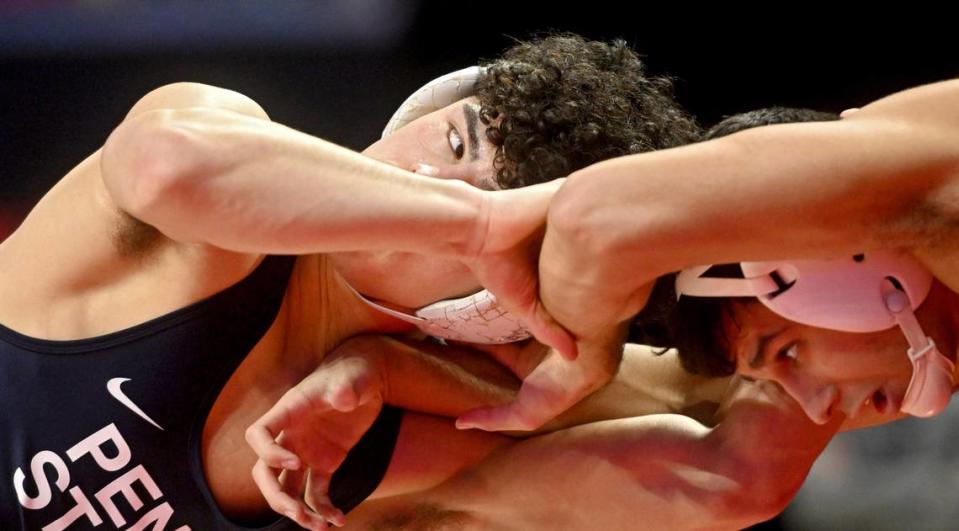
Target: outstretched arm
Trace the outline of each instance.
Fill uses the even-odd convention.
[[[322,518],[338,521],[341,517],[330,507],[314,502],[324,500],[322,491],[297,502],[300,491],[277,479],[276,470],[311,470],[314,485],[331,474],[374,419],[382,402],[420,413],[451,417],[482,404],[501,403],[514,398],[518,380],[545,354],[546,348],[535,343],[489,347],[486,354],[465,349],[379,336],[358,336],[343,343],[325,359],[317,371],[289,392],[247,431],[248,439],[262,461],[257,467],[258,484],[271,506],[281,512],[295,514],[302,525],[319,525]],[[550,431],[598,420],[686,410],[702,401],[718,402],[728,381],[710,382],[683,372],[673,352],[657,356],[648,346],[628,345],[623,366],[613,382],[547,426]],[[449,421],[408,414],[405,418],[396,457],[377,496],[422,490],[436,485],[460,469],[473,463],[505,440],[486,433],[453,431]]]
[[[749,130],[710,142],[602,162],[572,174],[551,204],[540,264],[541,296],[548,311],[585,343],[599,343],[594,337],[635,315],[646,301],[649,283],[662,274],[694,265],[764,259],[836,257],[878,248],[902,248],[913,252],[943,282],[959,290],[959,258],[954,243],[959,209],[959,81],[949,81],[903,91],[873,103],[837,122],[778,125]]]
[[[464,183],[422,177],[273,122],[262,116],[201,103],[192,107],[154,108],[125,120],[106,142],[101,164],[107,188],[122,208],[177,241],[206,243],[229,250],[260,253],[291,254],[386,247],[388,242],[400,250],[451,253],[482,243],[471,241],[480,232],[476,225],[484,209],[483,195]],[[223,90],[204,86],[211,93]]]
[[[549,203],[560,183],[554,182],[513,190],[487,192],[455,179],[443,179],[415,174],[268,120],[265,113],[252,113],[213,104],[216,94],[230,93],[235,100],[244,97],[221,89],[193,84],[191,90],[212,95],[208,98],[198,97],[194,106],[164,108],[165,98],[157,98],[117,127],[104,146],[100,164],[107,192],[121,209],[165,234],[171,240],[250,254],[306,254],[345,251],[401,251],[445,256],[463,261],[474,271],[480,284],[494,292],[506,307],[525,320],[539,339],[569,351],[571,343],[561,328],[547,323],[538,308],[535,262],[530,259],[539,245]]]
[[[387,522],[407,521],[411,530],[436,520],[473,524],[491,529],[608,529],[633,528],[639,521],[644,529],[738,529],[767,519],[782,510],[798,489],[813,462],[838,427],[837,422],[821,427],[810,422],[792,401],[783,401],[779,391],[743,381],[734,391],[720,423],[712,429],[684,416],[663,414],[591,423],[503,446],[443,484],[425,492],[368,501],[351,514],[347,529],[363,529]]]

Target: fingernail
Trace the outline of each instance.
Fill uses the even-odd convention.
[[[289,459],[282,462],[283,469],[284,468],[290,470],[295,470],[299,468],[299,463],[297,460]]]
[[[475,425],[467,422],[456,421],[455,426],[457,429],[462,430],[472,429],[475,428]]]

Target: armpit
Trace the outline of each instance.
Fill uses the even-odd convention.
[[[463,531],[471,528],[470,523],[475,520],[466,512],[450,510],[434,504],[418,504],[409,508],[389,514],[370,523],[368,529],[372,531]]]
[[[151,252],[157,248],[164,238],[161,232],[154,227],[122,211],[117,219],[112,236],[113,243],[121,257],[140,259],[147,257]]]

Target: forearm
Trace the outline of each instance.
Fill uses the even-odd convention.
[[[590,424],[530,439],[505,447],[418,500],[480,517],[491,525],[519,529],[614,529],[636,524],[636,515],[642,515],[645,529],[738,529],[766,519],[782,510],[798,489],[816,457],[839,425],[815,426],[796,407],[762,397],[738,396],[717,428],[711,429],[680,415],[655,415]]]
[[[597,164],[571,175],[551,205],[549,223],[553,238],[565,239],[571,277],[577,274],[624,289],[619,280],[635,288],[664,273],[697,264],[798,257],[832,257],[880,247],[909,247],[925,240],[920,222],[936,216],[954,216],[942,209],[941,195],[959,167],[956,118],[934,120],[925,106],[931,100],[947,98],[937,92],[959,92],[953,82],[937,89],[926,87],[891,96],[839,122],[780,125],[756,129],[718,140],[662,152],[627,157]],[[577,262],[573,254],[578,247],[618,257],[597,266]]]
[[[621,278],[627,265],[640,264],[643,282],[666,272],[695,264],[796,257],[832,257],[890,244],[906,244],[910,235],[893,232],[906,228],[896,222],[918,207],[940,178],[933,164],[925,160],[922,152],[905,147],[908,132],[889,124],[882,132],[857,122],[776,126],[748,132],[700,145],[598,165],[568,179],[569,196],[557,196],[556,203],[575,195],[593,215],[584,214],[581,230],[608,235],[598,244],[617,254]],[[607,195],[603,209],[587,207],[600,200],[600,192],[622,182],[635,183],[614,195]]]
[[[665,413],[678,413],[691,417],[704,424],[711,424],[713,415],[729,384],[729,378],[707,378],[690,374],[682,368],[675,350],[660,354],[656,348],[643,345],[626,344],[622,361],[613,380],[560,415],[537,432],[542,433],[598,421]]]
[[[197,107],[146,112],[121,124],[106,142],[101,167],[108,189],[122,208],[178,241],[206,243],[234,251],[287,254],[388,248],[423,253],[450,254],[465,252],[480,243],[484,205],[484,194],[463,183],[419,176],[261,118],[243,115],[229,110]]]
[[[346,341],[330,355],[329,360],[345,356],[360,356],[373,366],[382,383],[384,402],[408,410],[447,417],[455,417],[471,409],[509,401],[514,397],[519,384],[518,380],[504,368],[483,354],[456,347],[446,347],[421,341],[404,340],[383,336],[359,336]]]
[[[667,479],[677,467],[675,462],[661,461],[665,453],[678,454],[690,452],[688,438],[701,438],[706,430],[697,424],[673,423],[668,431],[676,437],[664,436],[654,425],[672,415],[601,422],[537,437],[504,446],[435,488],[379,501],[364,503],[348,520],[348,528],[364,529],[372,523],[401,519],[411,522],[410,528],[426,528],[432,517],[440,516],[473,528],[498,530],[549,529],[621,529],[634,527],[640,517],[645,529],[689,529],[699,527],[691,521],[714,523],[715,511],[689,510],[690,518],[668,514],[676,508],[690,506],[690,496],[705,487],[695,486],[687,490]],[[714,492],[731,489],[728,481],[710,477],[706,489]],[[660,433],[655,437],[656,444],[643,444],[646,428]],[[630,463],[632,457],[645,456],[642,463]]]
[[[326,364],[345,356],[362,357],[381,381],[384,402],[407,410],[446,417],[456,417],[474,408],[505,403],[515,398],[519,383],[516,374],[526,374],[535,363],[542,352],[531,343],[526,348],[508,349],[514,358],[493,357],[489,354],[458,346],[443,346],[429,342],[374,335],[352,337],[326,357]],[[688,375],[679,367],[674,355],[656,356],[648,347],[628,345],[620,371],[612,381],[554,420],[538,430],[511,434],[524,437],[600,420],[679,411],[684,408],[691,382],[703,379]]]
[[[675,350],[661,354],[653,347],[628,343],[623,349],[622,362],[609,382],[586,396],[564,411],[547,417],[541,425],[520,431],[504,430],[512,436],[525,437],[597,421],[661,413],[681,413],[708,424],[728,384],[728,379],[706,378],[690,374],[682,368]],[[496,360],[495,368],[505,367],[518,377],[526,378],[557,352],[534,341],[488,348],[474,361],[489,364],[491,358]],[[551,380],[568,385],[575,381],[576,375],[563,374],[561,370],[550,375]],[[542,400],[549,401],[551,397],[547,395]],[[567,361],[563,366],[572,367]]]
[[[716,470],[717,460],[729,462],[729,458],[717,456],[706,442],[708,430],[690,419],[673,415],[656,415],[645,417],[599,422],[525,440],[499,450],[484,461],[420,498],[420,502],[431,502],[449,509],[472,514],[494,528],[527,529],[615,529],[635,525],[637,515],[642,515],[645,529],[697,529],[704,528],[737,529],[770,516],[768,509],[751,503],[749,484],[740,470]]]

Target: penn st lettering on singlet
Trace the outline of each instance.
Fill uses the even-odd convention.
[[[278,531],[298,528],[291,521],[270,514],[257,522],[237,522],[223,515],[209,489],[203,464],[202,436],[209,412],[229,378],[277,318],[295,259],[291,257],[268,257],[242,281],[204,300],[124,330],[92,338],[64,341],[45,340],[22,335],[0,324],[0,531],[43,531],[128,530],[159,531],[233,531],[255,529]]]
[[[165,530],[174,515],[174,507],[164,498],[164,494],[145,466],[135,460],[133,451],[116,424],[110,423],[64,451],[62,455],[52,450],[42,450],[33,456],[26,472],[21,468],[16,469],[13,479],[18,501],[25,509],[41,512],[49,506],[54,496],[69,496],[72,507],[61,515],[51,515],[49,522],[42,526],[42,531],[61,531],[84,519],[90,526],[99,527],[106,522],[112,523],[114,529],[145,530]],[[90,459],[104,472],[115,478],[95,492],[90,493],[71,483],[70,465],[82,459]],[[107,384],[107,391],[120,403],[160,431],[164,430],[136,405],[119,387],[128,378],[113,378]],[[175,531],[191,531],[190,525],[176,527]],[[126,527],[129,522],[134,522],[132,526]]]

